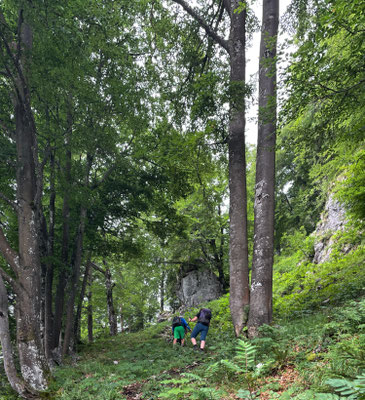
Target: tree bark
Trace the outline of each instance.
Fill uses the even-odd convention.
[[[117,316],[115,312],[113,297],[113,289],[115,285],[112,281],[112,277],[110,269],[107,264],[106,260],[104,258],[103,262],[105,269],[102,268],[93,262],[90,262],[91,266],[99,272],[104,275],[106,290],[107,308],[108,312],[109,330],[111,336],[115,336],[118,332],[117,321]]]
[[[276,48],[278,28],[279,0],[263,0],[263,18],[261,35],[260,54],[259,87],[259,118],[256,169],[255,201],[254,208],[255,219],[254,224],[254,245],[251,286],[251,300],[248,327],[249,337],[254,337],[258,335],[258,327],[264,324],[269,324],[272,319],[272,273],[274,249],[274,220],[275,168],[276,124]]]
[[[93,317],[92,296],[92,270],[90,267],[89,271],[88,282],[89,288],[87,296],[88,300],[87,312],[88,330],[88,342],[91,343],[93,342]]]
[[[121,331],[123,334],[124,330],[124,317],[123,310],[123,306],[121,303],[120,308],[120,317]]]
[[[109,327],[110,335],[113,336],[117,335],[117,319],[114,307],[113,296],[113,289],[115,285],[112,281],[112,277],[110,269],[107,264],[105,260],[103,260],[103,262],[105,269],[104,273],[105,275],[106,294],[107,300],[108,317],[109,321]]]
[[[80,220],[76,240],[76,245],[73,260],[73,274],[67,308],[66,322],[63,346],[62,347],[62,357],[68,354],[71,346],[72,346],[75,338],[74,335],[74,317],[75,319],[74,311],[76,294],[79,282],[83,251],[83,242],[87,212],[87,208],[84,204],[88,202],[85,200],[83,205],[81,205],[80,212]],[[93,158],[90,154],[87,154],[86,161],[86,169],[84,179],[84,188],[89,186],[89,177],[92,164]]]
[[[91,268],[90,259],[86,264],[84,276],[82,285],[79,298],[76,315],[75,322],[74,333],[76,340],[76,344],[80,343],[81,337],[81,319],[82,307],[85,295],[87,283],[88,283],[89,276],[89,272]]]
[[[51,361],[51,354],[53,339],[52,337],[53,333],[53,313],[52,309],[53,299],[52,290],[53,286],[54,268],[53,262],[51,261],[54,254],[54,242],[55,220],[55,201],[56,197],[55,188],[55,159],[54,154],[52,151],[50,162],[51,173],[50,176],[50,190],[49,213],[49,226],[47,251],[48,261],[46,267],[45,296],[45,323],[44,342],[46,358]]]
[[[4,367],[6,375],[11,386],[22,398],[30,398],[35,397],[36,393],[27,385],[23,379],[19,377],[15,366],[11,341],[9,328],[8,311],[8,300],[7,293],[1,274],[0,275],[0,342],[2,350],[4,362]]]
[[[12,82],[14,91],[12,97],[14,109],[16,150],[17,154],[17,172],[16,177],[17,187],[18,239],[18,254],[11,250],[6,241],[5,236],[1,233],[2,248],[6,248],[3,255],[13,269],[17,278],[15,289],[16,297],[16,307],[17,345],[22,376],[28,385],[36,391],[46,389],[48,382],[49,370],[46,362],[42,340],[40,338],[41,284],[40,242],[38,233],[40,229],[41,200],[43,179],[38,161],[38,153],[36,131],[27,79],[30,69],[33,40],[32,29],[24,19],[24,9],[19,11],[18,30],[18,38],[19,58],[14,55],[3,35],[2,40],[12,64],[14,77]]]
[[[55,349],[59,347],[60,343],[60,338],[64,309],[65,291],[67,280],[67,267],[69,264],[69,253],[70,231],[70,208],[69,204],[70,196],[69,192],[65,189],[63,200],[62,218],[63,222],[62,246],[61,253],[61,269],[58,280],[55,302],[55,309],[53,329],[53,343],[52,348]],[[71,183],[71,160],[72,156],[70,144],[73,123],[72,120],[71,106],[69,104],[67,118],[67,124],[68,128],[66,134],[66,142],[65,140],[66,150],[65,177],[66,182]]]
[[[62,357],[70,353],[70,347],[73,347],[74,341],[74,323],[75,317],[74,312],[75,304],[75,300],[80,277],[80,270],[82,258],[83,248],[83,237],[85,226],[86,212],[86,208],[81,207],[80,216],[80,221],[76,240],[76,244],[74,260],[73,267],[73,273],[70,290],[67,307],[66,322],[64,337],[64,341],[62,347]]]
[[[160,312],[163,312],[164,310],[165,291],[165,281],[166,275],[164,270],[161,271],[160,282]]]
[[[246,180],[245,139],[245,66],[246,60],[245,56],[246,12],[236,13],[232,12],[239,6],[239,1],[231,0],[231,23],[229,40],[231,73],[230,74],[231,92],[229,138],[229,175],[230,207],[229,211],[230,221],[230,248],[229,252],[230,266],[230,308],[236,337],[240,334],[247,320],[248,307],[250,299],[249,288],[248,252],[247,231],[247,203]]]

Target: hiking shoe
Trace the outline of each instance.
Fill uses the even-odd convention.
[[[205,349],[201,348],[199,349],[201,353],[204,353],[204,350]]]
[[[193,350],[197,351],[198,349],[197,345],[195,345],[194,347],[193,345]]]

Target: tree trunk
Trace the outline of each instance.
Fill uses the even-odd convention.
[[[69,263],[69,253],[70,231],[70,208],[69,204],[70,194],[66,189],[64,192],[62,217],[63,223],[62,250],[61,251],[61,270],[59,274],[58,282],[55,301],[55,310],[53,330],[53,344],[52,348],[55,349],[59,347],[60,343],[60,338],[64,309],[65,291],[67,280],[67,275],[66,270]],[[69,104],[67,118],[67,123],[66,142],[65,140],[66,150],[65,177],[66,182],[71,183],[71,161],[72,155],[70,145],[73,121],[72,120],[71,106]]]
[[[4,363],[4,367],[6,375],[11,386],[21,397],[28,398],[32,398],[36,393],[32,389],[28,387],[24,380],[19,377],[16,370],[14,360],[9,328],[8,311],[8,300],[7,293],[1,274],[0,275],[0,342],[3,355]]]
[[[19,24],[21,44],[23,48],[22,67],[18,66],[18,74],[16,85],[16,93],[13,98],[14,104],[14,114],[16,127],[17,171],[18,228],[18,239],[19,262],[18,281],[20,290],[16,293],[16,307],[17,341],[21,371],[23,378],[34,390],[42,390],[47,388],[47,380],[49,372],[40,335],[41,287],[40,281],[41,269],[39,238],[38,234],[40,227],[40,202],[42,194],[42,179],[38,163],[38,154],[35,123],[33,117],[29,92],[26,78],[30,64],[30,54],[32,47],[32,31],[30,26],[24,22]],[[19,21],[23,20],[23,10],[21,10]]]
[[[109,323],[109,327],[110,335],[113,336],[117,335],[117,319],[114,307],[113,298],[113,289],[115,285],[113,284],[112,279],[110,268],[108,266],[105,260],[103,260],[103,263],[105,267],[105,282],[106,288],[107,304]]]
[[[123,309],[123,305],[121,305],[120,308],[120,318],[121,328],[121,332],[124,332],[124,318]]]
[[[240,334],[247,319],[247,308],[250,299],[249,288],[248,252],[247,231],[247,205],[246,182],[245,137],[245,37],[246,10],[239,13],[232,12],[239,6],[239,0],[231,0],[231,24],[229,42],[230,63],[231,71],[230,76],[231,92],[229,138],[229,175],[230,207],[229,211],[230,223],[230,248],[229,252],[230,266],[230,308],[236,337]]]
[[[24,20],[25,11],[20,8],[17,33],[18,31],[19,59],[15,57],[10,45],[6,42],[5,35],[1,37],[5,50],[12,65],[13,75],[10,81],[13,85],[12,99],[14,108],[15,130],[15,137],[17,156],[17,171],[16,175],[17,189],[17,203],[15,207],[18,218],[18,253],[13,251],[0,227],[0,247],[3,255],[17,278],[16,282],[2,271],[3,276],[11,283],[16,294],[16,307],[17,344],[21,372],[24,379],[29,386],[36,391],[46,389],[49,372],[45,357],[43,345],[40,335],[41,315],[41,276],[40,239],[38,233],[41,227],[40,221],[43,178],[38,161],[38,153],[36,131],[28,85],[28,80],[31,64],[31,56],[33,41],[32,29]],[[0,12],[0,20],[6,25],[4,15]]]
[[[48,360],[51,360],[51,354],[53,339],[52,337],[53,333],[53,317],[52,306],[53,298],[52,291],[53,285],[54,267],[52,261],[47,261],[46,271],[45,294],[45,326],[44,339],[45,353]],[[55,191],[55,159],[54,154],[52,151],[50,162],[51,173],[50,176],[50,190],[49,213],[49,228],[48,239],[47,254],[49,258],[53,257],[54,249],[54,240],[55,218],[55,200],[56,196]]]
[[[274,247],[274,216],[275,164],[276,129],[276,48],[278,29],[279,0],[263,0],[263,17],[260,50],[259,93],[259,118],[256,169],[255,201],[254,208],[255,217],[254,224],[254,247],[251,286],[251,300],[248,327],[249,338],[257,336],[257,328],[263,324],[269,324],[272,319],[272,274]]]
[[[89,258],[87,263],[86,264],[84,276],[82,285],[79,298],[77,310],[76,314],[74,332],[76,340],[76,343],[80,343],[81,337],[81,319],[82,307],[86,291],[87,283],[88,285],[89,276],[91,268],[90,258]]]
[[[92,296],[92,270],[90,267],[88,280],[89,290],[87,296],[88,300],[87,313],[88,319],[87,317],[88,325],[88,342],[91,343],[93,342],[93,317]]]
[[[160,312],[163,312],[164,310],[165,289],[165,271],[163,270],[161,271],[160,284]]]
[[[85,225],[86,213],[86,208],[82,207],[80,213],[80,221],[76,241],[76,246],[73,267],[73,273],[67,307],[66,322],[64,337],[64,340],[62,348],[62,358],[69,353],[70,347],[72,347],[74,343],[74,322],[75,314],[74,316],[75,301],[80,275],[80,271],[82,259],[83,247],[83,237]]]
[[[76,243],[73,267],[73,276],[71,284],[69,299],[67,309],[66,324],[65,329],[64,340],[62,348],[62,357],[69,353],[70,348],[74,342],[74,311],[76,294],[79,282],[83,251],[83,242],[87,212],[87,208],[84,204],[88,204],[86,198],[83,205],[81,205],[79,226],[76,238]],[[86,161],[86,167],[84,179],[84,187],[89,187],[89,177],[92,164],[93,158],[90,154],[87,154]]]
[[[200,25],[212,39],[228,52],[230,59],[230,86],[231,91],[230,108],[229,139],[228,138],[229,156],[230,223],[230,249],[229,253],[230,265],[230,308],[236,337],[240,334],[248,317],[249,293],[248,247],[247,232],[247,205],[246,182],[245,137],[245,56],[246,10],[239,13],[234,12],[239,7],[240,0],[224,0],[223,5],[231,19],[230,34],[228,42],[219,36],[215,30],[183,0],[172,0],[176,3],[180,4]]]
[[[245,137],[245,56],[246,10],[239,13],[234,12],[239,6],[240,0],[223,0],[223,4],[231,20],[229,41],[224,40],[196,11],[195,12],[185,0],[172,0],[176,3],[180,4],[200,25],[212,39],[228,52],[230,59],[230,88],[231,92],[230,107],[229,140],[228,138],[229,156],[230,226],[230,299],[230,308],[236,337],[240,334],[248,318],[249,292],[248,246],[247,229],[247,205],[246,182]]]

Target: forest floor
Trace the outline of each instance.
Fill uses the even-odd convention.
[[[55,381],[50,393],[52,398],[69,400],[98,399],[105,400],[122,399],[126,400],[141,399],[145,400],[160,399],[209,399],[226,400],[230,399],[287,400],[340,399],[327,379],[336,378],[338,392],[349,388],[362,373],[363,385],[361,390],[365,391],[365,299],[357,299],[335,307],[327,306],[313,312],[307,312],[286,321],[276,321],[275,325],[264,328],[262,338],[249,342],[245,340],[239,351],[238,342],[231,333],[219,326],[220,317],[216,313],[218,325],[213,323],[208,335],[206,350],[202,352],[193,350],[189,338],[185,347],[173,346],[170,322],[158,324],[136,333],[124,333],[112,338],[98,339],[95,343],[82,346],[77,360],[70,360],[70,364],[55,370]],[[356,392],[353,399],[363,399],[363,393],[357,397]]]
[[[264,400],[278,399],[283,400],[332,400],[341,399],[327,379],[336,378],[337,391],[351,390],[357,392],[351,399],[364,399],[365,381],[365,299],[357,299],[336,307],[326,307],[314,312],[307,312],[286,321],[275,321],[275,325],[264,327],[261,338],[253,341],[244,340],[239,350],[239,341],[232,336],[231,330],[225,329],[218,323],[223,323],[218,312],[208,334],[206,352],[194,351],[188,338],[185,347],[173,346],[170,323],[164,322],[135,333],[122,333],[115,337],[99,337],[94,343],[81,345],[77,356],[68,359],[64,365],[54,370],[54,379],[49,390],[42,398],[70,400],[98,400],[207,399],[227,400],[231,399]],[[0,387],[0,400],[18,399],[9,389]],[[355,380],[360,377],[360,389],[351,389]]]

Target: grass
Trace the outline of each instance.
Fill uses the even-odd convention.
[[[237,343],[230,332],[221,329],[222,322],[217,313],[207,339],[207,351],[202,354],[193,350],[188,340],[186,347],[173,347],[171,341],[166,341],[166,334],[170,329],[169,323],[162,323],[137,333],[125,333],[113,338],[103,338],[90,345],[82,345],[77,360],[68,359],[64,366],[54,369],[54,379],[48,392],[43,396],[52,399],[76,400],[153,399],[254,399],[267,400],[275,399],[286,400],[339,399],[327,379],[340,378],[351,382],[365,370],[365,299],[360,299],[335,307],[328,306],[312,313],[304,313],[295,319],[279,319],[271,326],[263,326],[260,338],[250,342],[250,354],[255,356],[251,368],[243,368],[245,353],[236,353]],[[17,399],[6,387],[0,390],[0,399]],[[352,397],[359,400],[364,397]]]
[[[201,363],[201,354],[197,354],[190,348],[173,347],[158,335],[170,327],[162,324],[157,331],[156,327],[139,333],[122,334],[114,338],[100,340],[94,344],[85,346],[80,350],[80,358],[75,365],[67,365],[55,371],[55,380],[51,388],[54,398],[61,399],[103,399],[108,400],[130,398],[133,391],[144,392],[151,396],[160,385],[160,382],[180,374]]]
[[[336,307],[327,306],[312,313],[307,312],[293,319],[279,319],[271,326],[262,326],[260,338],[250,342],[249,351],[254,360],[248,367],[244,367],[244,351],[237,352],[237,342],[230,331],[221,329],[222,321],[218,311],[207,338],[207,351],[202,354],[193,350],[188,340],[186,347],[173,347],[171,341],[166,341],[170,328],[169,323],[158,324],[138,333],[125,333],[112,338],[102,338],[91,344],[82,346],[76,360],[68,359],[64,366],[55,369],[53,382],[44,397],[52,399],[77,400],[151,399],[254,399],[267,400],[275,399],[286,400],[339,399],[329,384],[329,379],[344,379],[351,382],[365,371],[365,299],[358,299]],[[17,399],[5,385],[0,392],[0,399]],[[221,306],[219,301],[213,304],[213,309]],[[220,303],[225,304],[226,299],[222,299]],[[352,398],[360,400],[361,396]]]
[[[262,337],[251,342],[255,349],[255,361],[250,370],[245,371],[236,351],[237,342],[230,333],[216,329],[220,322],[213,323],[207,339],[207,351],[202,354],[193,350],[189,342],[185,348],[174,347],[163,338],[163,333],[170,329],[168,324],[161,324],[137,333],[119,335],[114,338],[105,338],[81,348],[77,362],[73,365],[69,364],[55,370],[55,380],[50,388],[49,397],[56,399],[74,400],[99,399],[205,399],[289,399],[304,400],[337,398],[333,389],[326,383],[329,378],[344,377],[351,381],[365,369],[365,328],[365,300],[350,302],[338,307],[326,307],[314,313],[306,313],[293,320],[279,320],[272,326],[262,327]]]

